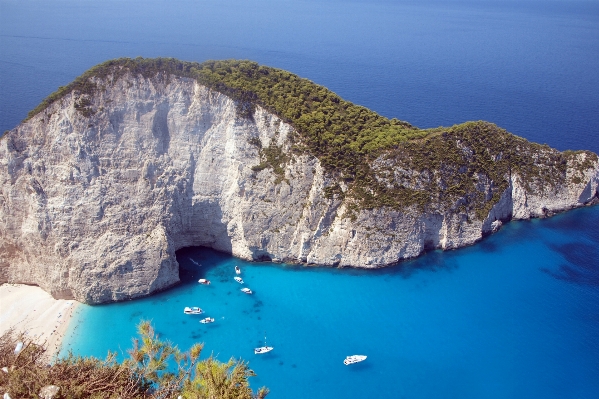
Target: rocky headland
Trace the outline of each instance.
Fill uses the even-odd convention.
[[[435,248],[450,249],[471,245],[509,220],[542,217],[598,201],[599,158],[591,151],[557,151],[547,146],[531,143],[487,122],[470,122],[452,127],[421,130],[397,119],[389,120],[343,100],[325,88],[286,72],[244,61],[189,63],[168,59],[120,59],[101,64],[47,98],[23,123],[0,138],[0,282],[37,284],[57,298],[72,298],[88,303],[115,301],[147,295],[178,283],[180,275],[174,251],[187,246],[207,246],[244,259],[372,268],[388,265]]]

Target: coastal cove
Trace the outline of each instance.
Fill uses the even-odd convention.
[[[103,358],[112,350],[123,361],[141,320],[150,320],[159,335],[184,350],[199,342],[206,343],[200,358],[244,359],[258,376],[249,379],[252,387],[268,386],[270,399],[304,398],[579,399],[599,396],[599,205],[587,206],[599,181],[584,158],[566,174],[563,168],[581,150],[599,152],[599,1],[421,0],[179,0],[104,0],[0,0],[0,132],[21,130],[17,141],[0,135],[0,281],[25,282],[45,287],[0,284],[0,331],[13,326],[48,340],[52,352],[63,340],[60,353]],[[304,153],[288,164],[288,181],[281,183],[282,149],[296,155],[283,137],[293,131],[267,100],[240,111],[259,110],[250,118],[238,118],[239,105],[213,86],[198,87],[188,74],[132,77],[118,82],[98,81],[98,97],[68,94],[22,129],[20,123],[50,94],[65,87],[84,72],[107,60],[172,58],[194,65],[221,60],[246,60],[296,75],[380,116],[440,136],[466,134],[472,143],[504,142],[489,153],[488,146],[463,148],[461,139],[453,140],[464,153],[488,153],[495,163],[526,139],[537,152],[513,154],[529,165],[541,153],[568,183],[551,193],[557,182],[543,165],[532,173],[538,191],[515,180],[481,179],[486,201],[516,186],[490,214],[486,206],[407,223],[376,210],[355,230],[350,216],[333,228],[319,229],[337,205],[311,214],[308,207],[331,199],[306,200],[324,192],[325,171]],[[335,135],[318,149],[332,167],[357,161],[354,153],[328,151],[337,144]],[[429,141],[418,166],[429,168],[428,153],[456,155],[439,141]],[[444,177],[477,176],[479,171],[450,167]],[[369,356],[364,362],[345,367],[343,358],[359,354]],[[402,205],[406,197],[383,194],[384,204]],[[84,302],[122,301],[100,305],[81,304],[72,299],[74,287]],[[513,176],[510,162],[490,171]],[[275,349],[261,356],[253,352],[266,342]],[[203,308],[203,315],[183,314],[186,306]],[[343,238],[327,246],[315,241],[336,235]],[[359,255],[339,262],[337,249]],[[548,218],[536,218],[573,207],[582,206]],[[238,264],[244,285],[233,279]],[[299,109],[283,100],[283,112]],[[342,172],[341,186],[355,178]],[[464,158],[461,166],[481,166]],[[204,317],[214,317],[214,323],[199,324]],[[460,196],[464,187],[449,185]],[[335,186],[328,194],[343,196]],[[412,205],[432,205],[426,199]]]
[[[190,246],[206,246],[246,260],[313,264],[327,266],[375,268],[418,256],[428,249],[448,250],[471,245],[499,228],[504,221],[546,216],[597,202],[599,195],[599,156],[589,151],[560,151],[520,138],[491,123],[480,121],[426,130],[417,129],[406,122],[384,118],[294,74],[247,61],[217,61],[200,64],[162,58],[146,59],[140,57],[111,60],[90,69],[70,84],[51,94],[0,142],[0,180],[5,206],[0,208],[0,259],[1,281],[38,285],[57,298],[71,298],[89,304],[128,300],[160,291],[179,283],[179,265],[175,260],[175,251]]]
[[[376,270],[336,269],[245,262],[208,249],[190,248],[178,252],[177,257],[185,271],[181,286],[146,298],[127,302],[95,306],[81,305],[81,311],[74,317],[66,349],[82,355],[104,356],[107,350],[118,350],[122,356],[130,345],[138,320],[152,320],[159,335],[184,348],[195,342],[206,342],[203,357],[213,353],[223,362],[232,356],[249,360],[258,377],[252,379],[252,386],[269,386],[272,398],[296,398],[367,397],[376,392],[376,397],[445,398],[523,398],[532,397],[559,398],[592,397],[599,389],[599,382],[595,377],[599,371],[599,272],[596,267],[599,244],[599,207],[588,207],[545,219],[513,222],[475,246],[447,252],[435,251],[393,267]],[[343,366],[344,356],[356,353],[368,354],[368,360],[352,367]],[[241,286],[233,280],[235,264],[240,266],[245,285],[255,293],[249,297],[240,291]],[[253,355],[253,348],[262,344],[265,333],[274,352],[261,356]],[[184,306],[199,306],[207,312],[202,316],[183,315]],[[206,315],[216,320],[208,326],[197,322]],[[207,287],[197,283],[198,278],[208,278],[213,283]]]

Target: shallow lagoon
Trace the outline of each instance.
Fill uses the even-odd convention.
[[[599,207],[576,210],[550,219],[514,222],[475,246],[448,252],[435,251],[393,267],[377,270],[337,269],[245,262],[205,248],[188,248],[178,252],[185,282],[176,288],[145,299],[93,307],[85,306],[75,317],[68,335],[71,349],[80,354],[104,356],[107,350],[126,349],[135,333],[135,324],[142,319],[152,319],[159,334],[185,348],[198,341],[206,343],[203,356],[215,353],[223,362],[232,356],[246,359],[258,374],[251,386],[269,386],[272,398],[395,397],[424,398],[560,398],[593,397],[599,390],[599,271]],[[207,326],[198,322],[203,316],[183,315],[183,306],[201,306],[216,322]],[[240,292],[242,286],[233,280],[235,264],[240,266],[245,284],[255,292],[251,297]],[[349,354],[368,354],[367,361],[347,368],[341,361]],[[253,347],[262,345],[264,334],[275,350],[263,356],[253,355]],[[208,287],[197,283],[198,278],[209,278],[213,283]],[[203,265],[198,268],[190,259]]]

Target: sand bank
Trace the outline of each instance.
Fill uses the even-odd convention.
[[[32,286],[12,284],[2,284],[0,288],[0,335],[12,327],[18,332],[23,332],[36,343],[46,343],[49,354],[53,355],[59,351],[71,317],[79,302],[72,300],[56,300],[49,294],[37,286]]]

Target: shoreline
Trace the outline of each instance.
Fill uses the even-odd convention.
[[[0,335],[12,328],[17,333],[22,333],[37,344],[45,344],[48,358],[52,358],[59,353],[64,343],[64,339],[75,309],[81,304],[74,300],[55,299],[48,293],[37,286],[5,283],[0,286]]]

